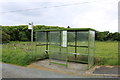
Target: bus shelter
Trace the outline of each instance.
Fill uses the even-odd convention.
[[[67,28],[63,29],[51,29],[37,30],[36,33],[36,40],[38,44],[37,45],[38,48],[36,49],[39,49],[39,53],[41,54],[45,53],[49,55],[49,64],[56,64],[65,65],[66,67],[68,66],[68,62],[71,62],[84,63],[88,64],[88,69],[92,67],[94,64],[94,50],[95,34],[95,30],[90,28]],[[65,63],[60,63],[59,61],[63,61]],[[53,60],[58,60],[58,62],[56,61]]]

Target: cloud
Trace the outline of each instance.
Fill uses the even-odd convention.
[[[17,1],[13,0],[9,0],[6,2],[5,2],[6,0],[1,0],[4,2],[0,2],[0,11],[2,12],[18,10],[31,9],[36,8],[40,8],[42,9],[30,10],[14,12],[9,12],[5,14],[0,13],[0,24],[5,25],[12,25],[27,24],[32,21],[34,22],[34,24],[50,25],[61,26],[65,26],[67,27],[68,25],[72,27],[88,27],[93,28],[100,31],[108,30],[114,32],[118,30],[117,22],[118,20],[118,15],[117,17],[118,11],[117,12],[118,5],[117,5],[118,0],[100,0],[102,1],[96,0],[95,2],[91,2],[94,0],[51,0],[53,1],[45,0],[28,0],[23,0]],[[67,4],[78,3],[83,2],[87,2],[87,1],[92,3],[88,3],[79,5],[75,5],[53,8],[41,8],[44,7],[55,6]]]
[[[109,2],[111,3],[107,2],[103,2],[99,3],[93,3],[89,5],[89,10],[88,10],[84,12],[83,12],[75,17],[73,21],[73,23],[75,26],[84,27],[91,27],[98,30],[99,31],[104,31],[108,30],[114,32],[114,31],[118,31],[118,23],[117,25],[118,21],[117,23],[118,19],[118,14],[117,16],[118,12],[117,9],[117,5],[113,3]]]

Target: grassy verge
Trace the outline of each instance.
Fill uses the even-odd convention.
[[[39,52],[36,47],[36,43],[32,43],[32,44],[29,42],[12,42],[8,44],[4,44],[3,46],[2,53],[2,62],[15,64],[23,66],[25,66],[33,62],[34,61],[36,61],[38,59],[42,59],[46,58],[46,55]]]

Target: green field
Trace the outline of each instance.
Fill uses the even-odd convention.
[[[113,42],[109,41],[107,42],[95,42],[95,56],[97,60],[96,59],[96,64],[99,65],[118,65],[118,42],[116,41]]]
[[[39,59],[44,59],[48,57],[46,53],[45,55],[45,47],[37,46],[36,45],[37,43],[36,42],[32,43],[28,42],[11,42],[7,44],[3,44],[2,53],[2,61],[6,63],[8,63],[20,65],[25,66]],[[118,65],[118,44],[117,40],[116,42],[108,41],[110,42],[100,42],[96,41],[95,44],[95,64],[98,65]]]

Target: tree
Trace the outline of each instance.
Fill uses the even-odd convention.
[[[109,31],[99,32],[97,31],[95,35],[96,39],[97,40],[102,41],[106,41],[107,39],[108,34],[109,36]]]
[[[20,31],[22,32],[19,32],[19,40],[22,41],[28,41],[28,39],[26,33],[24,31]]]
[[[117,32],[113,33],[112,37],[113,35],[113,40],[118,41],[120,41],[120,33]]]
[[[10,35],[6,33],[3,31],[2,32],[2,42],[5,43],[9,42],[10,40]]]

